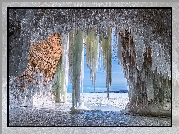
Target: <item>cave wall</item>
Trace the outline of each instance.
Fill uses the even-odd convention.
[[[159,72],[157,71],[157,67],[154,69],[152,69],[152,63],[155,59],[152,56],[152,50],[150,46],[146,47],[146,50],[144,50],[143,57],[144,58],[140,70],[136,62],[136,52],[135,43],[130,33],[126,30],[124,33],[120,32],[119,35],[122,47],[122,61],[121,61],[124,71],[125,78],[127,79],[129,87],[129,103],[127,107],[126,108],[127,111],[134,113],[145,115],[150,114],[150,115],[167,116],[171,116],[171,80],[168,76],[163,74],[163,72]]]
[[[8,36],[9,37],[8,41],[9,57],[9,75],[17,76],[22,74],[22,73],[26,68],[28,60],[26,59],[28,58],[29,44],[28,44],[30,40],[28,40],[28,36],[24,37],[27,38],[27,44],[25,43],[23,43],[23,38],[20,38],[21,34],[21,20],[23,19],[24,15],[26,12],[26,10],[22,9],[21,10],[17,10],[9,9],[9,17],[7,23],[9,23]]]

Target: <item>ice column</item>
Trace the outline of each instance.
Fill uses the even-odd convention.
[[[119,62],[121,66],[122,64],[122,40],[120,36],[118,35],[120,34],[117,34],[117,38],[118,50],[117,54],[118,60],[118,64]]]
[[[63,80],[62,82],[63,77],[63,73],[62,70],[63,72],[62,67],[62,58],[61,58],[58,63],[56,72],[54,78],[54,82],[52,88],[54,91],[55,97],[56,99],[54,100],[58,103],[61,102],[61,92],[62,88],[61,90],[62,86],[63,82],[62,84]]]
[[[74,31],[71,31],[70,34],[70,45],[71,47],[69,55],[70,57],[69,62],[70,60],[70,74],[72,85],[72,108],[73,108],[77,107],[80,101],[80,89],[81,77],[82,79],[81,74],[81,69],[82,65],[81,67],[82,58],[83,42],[83,31],[78,31],[75,35]]]
[[[90,79],[92,80],[92,84],[94,84],[94,92],[95,90],[95,86],[96,76],[96,72],[98,67],[98,63],[99,49],[99,36],[97,36],[95,31],[94,29],[90,29],[87,35],[86,40],[86,56],[87,66],[90,70]]]
[[[67,100],[67,92],[68,82],[68,78],[69,62],[68,58],[69,48],[69,34],[65,35],[67,34],[62,34],[62,68],[64,77],[63,81],[64,80],[62,87],[62,98],[65,103]]]
[[[81,91],[83,95],[83,87],[84,73],[84,47],[83,45],[82,53],[81,58],[82,56],[81,67],[81,79],[80,77],[81,81],[80,83],[81,83],[80,87],[81,85]],[[83,39],[83,41],[84,41],[84,40]]]
[[[66,103],[67,99],[67,94],[68,78],[69,63],[68,59],[69,45],[69,35],[67,34],[62,34],[62,57],[59,61],[57,67],[56,73],[54,77],[54,83],[52,88],[54,89],[55,94],[56,98],[56,102],[65,103]]]
[[[106,82],[107,94],[107,98],[109,98],[109,86],[110,86],[112,81],[111,76],[112,72],[111,74],[112,69],[111,71],[112,67],[112,63],[111,60],[112,56],[111,51],[112,50],[111,47],[112,44],[110,43],[112,42],[111,39],[111,33],[112,35],[111,29],[112,28],[108,27],[108,32],[107,30],[108,36],[107,40],[106,37],[105,39],[103,35],[102,40],[102,45],[103,57],[103,61],[104,67],[106,71]]]

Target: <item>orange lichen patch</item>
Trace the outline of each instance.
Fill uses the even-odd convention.
[[[48,40],[46,40],[38,41],[37,44],[33,43],[30,44],[30,48],[28,60],[28,64],[27,68],[20,77],[16,78],[21,81],[22,80],[28,82],[32,82],[36,83],[37,70],[41,70],[40,71],[43,75],[45,79],[44,83],[46,83],[50,80],[51,80],[55,73],[58,62],[62,54],[62,50],[61,46],[62,44],[62,40],[61,42],[62,35],[55,34],[48,36]],[[19,87],[25,87],[20,85]]]

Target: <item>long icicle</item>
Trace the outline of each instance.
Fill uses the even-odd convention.
[[[108,70],[109,68],[108,73],[109,77],[108,75],[109,79],[108,80],[109,86],[111,86],[112,80],[112,75],[111,77],[112,73],[111,74],[112,70],[112,51],[111,53],[112,49],[112,37],[111,39],[112,35],[112,31],[110,27],[108,27],[108,49],[109,47],[108,52]],[[109,94],[109,90],[108,88],[108,92]],[[108,98],[109,100],[109,96],[108,94]]]
[[[54,79],[55,81],[53,85],[53,89],[55,90],[56,96],[56,102],[61,103],[61,102],[66,103],[67,99],[67,93],[68,77],[68,55],[67,57],[68,51],[68,36],[64,34],[62,34],[62,57],[59,61],[58,66],[57,64],[57,69]]]
[[[81,58],[82,56],[81,69],[81,91],[83,95],[83,87],[84,73],[84,44],[83,46],[82,53]]]
[[[95,90],[96,74],[96,72],[98,67],[98,63],[99,49],[99,36],[97,36],[94,29],[90,29],[86,37],[86,56],[87,66],[90,70],[90,78],[92,81],[93,86],[94,84],[94,92]]]
[[[96,36],[96,40],[94,50],[94,70],[93,68],[94,72],[93,70],[94,83],[93,81],[94,87],[94,93],[95,91],[96,76],[96,73],[98,69],[98,65],[99,51],[99,36]]]
[[[72,96],[72,108],[73,108],[77,107],[79,102],[80,102],[80,81],[81,75],[80,77],[81,73],[81,59],[82,55],[83,43],[83,31],[78,31],[78,33],[74,35],[74,42],[73,47],[72,58],[71,56],[72,60],[72,69],[73,67],[72,76],[72,91],[73,89]]]
[[[74,41],[75,31],[72,29],[69,33],[69,74],[71,83],[73,84],[73,53]],[[76,107],[75,106],[75,95],[74,97],[75,93],[75,89],[74,91],[72,86],[72,108]]]
[[[102,43],[103,59],[103,64],[104,68],[106,71],[106,81],[107,95],[108,100],[109,98],[109,86],[110,86],[112,81],[111,76],[112,67],[111,60],[112,57],[111,52],[111,44],[112,46],[111,41],[111,29],[112,28],[108,27],[108,37],[106,40],[103,35],[102,37]]]
[[[122,43],[121,39],[122,40],[118,33],[117,34],[117,38],[118,50],[117,55],[118,59],[118,63],[122,66],[122,45],[121,41]]]
[[[62,79],[62,85],[63,83],[62,88],[62,96],[63,102],[65,102],[66,104],[67,100],[67,94],[68,78],[69,63],[68,61],[69,45],[69,35],[63,34],[62,35],[62,56],[63,54],[62,61],[62,67],[63,71],[62,73],[62,77],[64,77],[64,79]]]
[[[61,96],[60,98],[61,90],[61,84],[62,86],[61,79],[62,67],[61,66],[62,62],[62,58],[61,58],[58,63],[56,72],[54,78],[54,82],[52,86],[53,91],[54,89],[55,97],[55,102],[59,103],[60,101]]]

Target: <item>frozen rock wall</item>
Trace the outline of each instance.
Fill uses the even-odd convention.
[[[121,61],[124,71],[125,78],[128,80],[129,90],[129,103],[127,107],[125,109],[134,113],[143,114],[145,115],[148,114],[164,116],[171,116],[171,76],[166,73],[170,73],[170,67],[165,59],[163,59],[164,54],[160,59],[164,63],[159,63],[162,65],[157,65],[157,66],[153,65],[156,59],[154,58],[157,58],[151,55],[154,55],[155,50],[151,48],[151,46],[145,47],[147,48],[143,50],[143,52],[140,51],[142,57],[143,62],[139,63],[138,58],[142,58],[141,57],[137,57],[136,55],[137,48],[136,47],[138,42],[134,43],[133,38],[127,30],[125,30],[124,33],[119,33],[119,41],[121,45],[122,51],[122,59]],[[162,56],[163,51],[161,48],[156,48],[161,52],[157,54]],[[157,67],[159,66],[163,66],[161,67],[166,68],[162,71],[157,71],[157,69],[163,70],[162,69]],[[160,45],[158,44],[154,44],[155,46]],[[139,68],[139,64],[141,64],[140,66]],[[154,68],[153,70],[153,66],[155,66]],[[169,72],[167,72],[167,68],[168,70]]]
[[[48,96],[42,95],[41,97],[37,97],[39,95],[35,95],[36,93],[41,94],[51,94],[51,88],[49,88],[52,81],[51,81],[53,77],[56,72],[57,65],[62,55],[62,51],[61,46],[62,42],[61,41],[61,35],[55,34],[48,36],[48,40],[42,40],[37,42],[37,44],[33,43],[31,43],[30,48],[30,50],[28,54],[28,62],[27,69],[20,75],[16,77],[10,77],[11,81],[9,86],[10,90],[10,104],[14,105],[14,103],[22,105],[25,100],[27,106],[33,105],[33,100],[34,94],[38,99]]]

